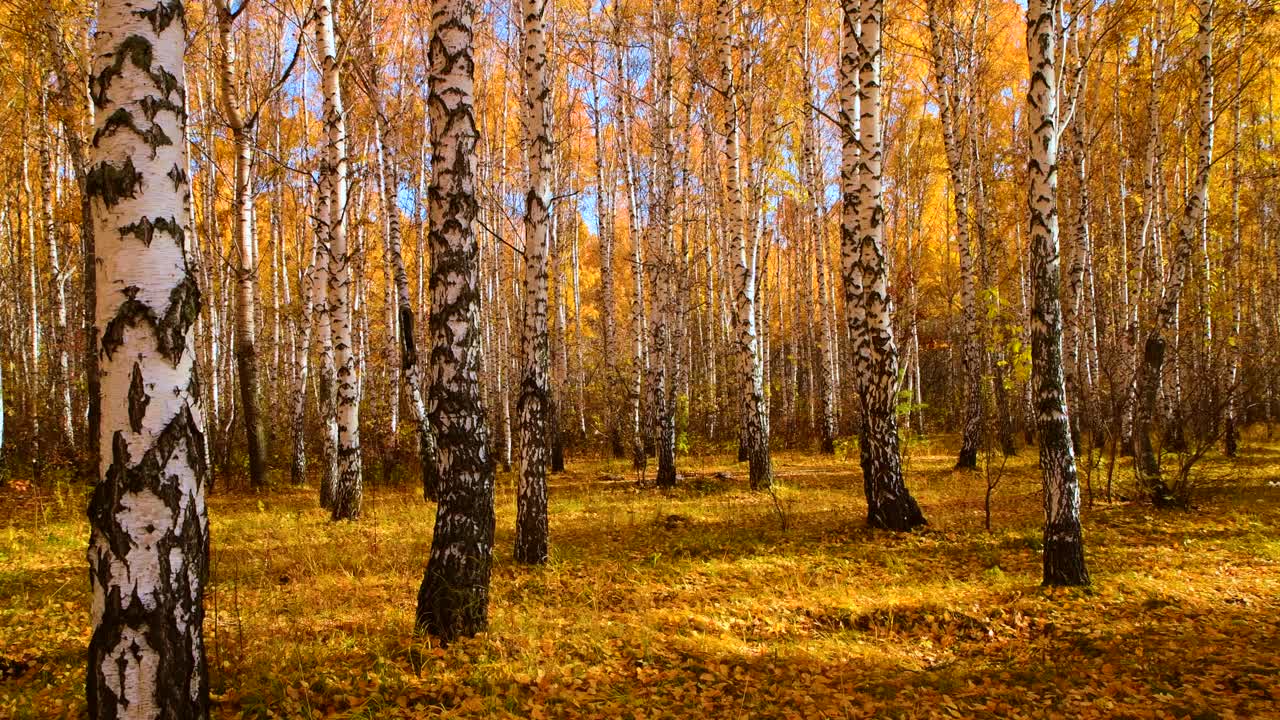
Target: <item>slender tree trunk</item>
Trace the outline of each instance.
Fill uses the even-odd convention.
[[[806,193],[812,242],[814,243],[817,285],[816,322],[818,326],[817,390],[818,432],[821,453],[833,454],[836,433],[835,412],[836,399],[833,372],[833,332],[828,300],[828,278],[827,241],[825,215],[825,183],[820,163],[817,158],[818,140],[814,115],[818,100],[813,78],[811,38],[811,23],[808,4],[806,4],[803,63],[804,98],[809,107],[804,108],[804,125],[802,129],[802,147],[801,172]]]
[[[571,254],[574,338],[573,349],[574,363],[575,415],[577,422],[576,434],[578,442],[586,441],[587,433],[586,410],[586,373],[583,344],[584,335],[582,321],[580,248],[581,232],[580,213],[575,199],[570,217],[573,227],[573,241],[571,247]]]
[[[605,431],[612,455],[616,458],[623,457],[624,451],[617,403],[610,399],[619,390],[625,395],[617,359],[615,310],[616,298],[614,267],[614,184],[605,155],[603,133],[603,115],[599,105],[600,91],[595,62],[597,57],[594,44],[590,58],[593,95],[593,134],[595,145],[595,175],[600,271],[600,338],[601,356],[605,364],[604,381],[606,400],[603,410]]]
[[[272,321],[272,361],[273,385],[279,387],[283,385],[286,375],[292,377],[290,343],[292,338],[286,337],[287,313],[284,307],[291,293],[287,261],[288,255],[285,246],[284,192],[285,182],[283,176],[277,176],[272,182],[269,221],[271,225],[272,267],[271,313]],[[273,151],[277,157],[283,156],[282,141],[279,122],[283,114],[277,104],[275,112],[277,122],[272,132]],[[276,397],[273,409],[278,413],[284,399]]]
[[[494,474],[479,380],[481,340],[480,327],[478,245],[472,229],[479,208],[476,197],[476,157],[477,127],[474,113],[472,39],[474,5],[466,0],[433,0],[428,104],[435,171],[432,175],[429,192],[432,301],[429,328],[433,341],[430,396],[432,425],[438,432],[440,494],[430,556],[418,597],[416,617],[417,628],[448,641],[486,629],[494,527]]]
[[[291,410],[292,442],[291,480],[296,485],[301,485],[305,480],[307,462],[305,440],[305,410],[310,362],[310,350],[314,328],[317,323],[315,311],[307,313],[306,308],[314,308],[321,301],[319,296],[321,287],[317,281],[317,275],[324,260],[322,249],[324,245],[317,225],[316,239],[313,244],[311,261],[304,271],[299,299],[299,311],[295,319],[296,331],[301,335],[295,358],[297,373]]]
[[[551,372],[550,397],[548,416],[549,463],[551,472],[564,472],[565,442],[564,437],[565,393],[569,383],[569,352],[568,345],[567,298],[565,290],[567,283],[561,247],[562,228],[554,222],[550,222],[549,262],[556,270],[554,295],[556,311],[553,332],[548,333],[549,356]],[[559,164],[553,161],[552,188],[564,186],[557,169]],[[560,341],[552,344],[552,337]]]
[[[896,404],[898,357],[891,326],[892,309],[883,236],[882,160],[880,72],[882,0],[845,0],[840,73],[843,132],[842,183],[844,198],[842,217],[842,256],[846,310],[854,343],[854,372],[863,417],[860,450],[869,525],[902,532],[922,525],[927,521],[903,482],[897,429]]]
[[[436,439],[427,414],[427,406],[422,387],[422,370],[416,347],[415,314],[411,305],[409,287],[402,250],[401,226],[397,198],[399,184],[390,143],[384,143],[381,155],[383,209],[387,216],[386,248],[394,280],[397,324],[399,333],[400,371],[417,431],[424,498],[432,502],[438,498],[439,478],[436,467],[437,455]],[[383,128],[379,135],[385,142],[387,135],[385,114],[380,85],[375,77],[373,91],[376,107],[376,121]],[[397,395],[392,402],[399,401]]]
[[[508,359],[513,355],[510,348],[510,309],[504,300],[504,326],[499,341],[501,359],[498,364],[497,392],[501,400],[501,432],[500,453],[503,472],[511,472],[514,440],[513,440],[510,381],[512,373],[509,369]]]
[[[1134,353],[1129,364],[1130,376],[1127,389],[1129,412],[1128,454],[1135,456],[1135,466],[1143,462],[1154,463],[1155,454],[1151,446],[1150,419],[1140,432],[1138,426],[1143,423],[1143,401],[1139,396],[1139,383],[1143,366],[1142,353],[1138,348],[1143,318],[1140,309],[1151,301],[1159,265],[1156,256],[1159,231],[1156,212],[1158,203],[1156,187],[1159,168],[1158,160],[1160,129],[1159,98],[1159,61],[1161,53],[1153,27],[1149,45],[1151,64],[1147,102],[1148,132],[1145,154],[1142,201],[1143,217],[1140,235],[1138,266],[1138,301],[1134,302],[1130,317],[1130,331]],[[1158,384],[1153,389],[1158,392]]]
[[[217,179],[220,174],[216,163],[210,163],[203,176],[192,178],[201,180],[202,224],[203,245],[193,245],[193,253],[198,260],[197,271],[206,296],[210,301],[204,304],[204,312],[200,321],[208,325],[197,331],[210,340],[203,344],[206,355],[204,367],[208,368],[208,390],[204,404],[206,412],[206,430],[205,443],[210,466],[209,489],[213,490],[217,483],[218,454],[223,397],[220,365],[222,360],[222,331],[221,298],[216,280],[219,263],[212,260],[221,252],[220,226],[217,209]],[[205,64],[206,86],[197,86],[203,108],[216,104],[218,75],[213,66],[214,42],[206,46]],[[215,133],[215,112],[203,112],[202,132],[211,138]],[[206,246],[209,250],[208,257],[204,255]]]
[[[332,510],[338,474],[338,443],[339,433],[336,412],[336,374],[331,309],[329,300],[330,254],[330,230],[332,195],[329,180],[328,160],[321,153],[320,176],[315,216],[317,256],[314,268],[312,321],[315,325],[314,330],[320,345],[320,373],[318,387],[320,416],[323,430],[323,447],[322,458],[324,465],[321,474],[319,496],[321,508]]]
[[[1198,235],[1201,231],[1207,206],[1208,181],[1212,157],[1214,122],[1213,111],[1214,87],[1212,47],[1214,0],[1196,0],[1198,15],[1197,45],[1199,76],[1199,127],[1195,170],[1189,181],[1186,203],[1177,228],[1178,235],[1168,277],[1152,328],[1147,332],[1137,378],[1137,406],[1135,414],[1134,441],[1135,465],[1141,482],[1157,506],[1168,505],[1176,501],[1163,477],[1151,440],[1152,425],[1160,386],[1166,348],[1170,338],[1175,337],[1179,303]]]
[[[68,152],[80,195],[81,282],[83,351],[82,359],[83,373],[86,384],[86,405],[87,425],[80,457],[86,459],[87,477],[96,479],[99,456],[100,404],[100,379],[98,371],[97,332],[95,324],[96,274],[97,266],[93,228],[92,201],[87,191],[88,166],[87,147],[82,123],[63,118],[62,125],[67,141]],[[82,91],[88,88],[87,78],[81,76],[78,82]],[[64,75],[61,79],[64,87],[70,87],[73,82],[70,77]],[[88,104],[89,126],[94,122],[91,100]]]
[[[188,225],[185,198],[189,190],[184,151],[183,57],[186,41],[180,1],[142,9],[116,0],[104,0],[100,7],[92,87],[99,113],[86,188],[94,203],[95,234],[102,261],[96,298],[103,393],[99,482],[90,501],[89,573],[93,596],[86,693],[91,718],[206,718],[210,709],[202,632],[209,535],[205,501],[207,469],[192,330],[200,307],[200,292],[190,267],[183,229]]]
[[[1043,581],[1047,585],[1084,585],[1090,582],[1085,564],[1079,514],[1080,498],[1066,402],[1062,358],[1062,317],[1059,293],[1060,282],[1057,202],[1058,116],[1057,38],[1060,7],[1057,0],[1029,0],[1027,15],[1027,42],[1030,77],[1027,108],[1030,143],[1028,200],[1032,295],[1031,306],[1032,368],[1045,507]]]
[[[632,326],[633,330],[631,400],[632,451],[633,467],[642,471],[647,464],[642,423],[642,397],[646,365],[645,358],[645,339],[646,329],[644,299],[644,277],[645,273],[643,243],[636,189],[633,149],[630,130],[633,114],[629,74],[629,52],[622,36],[622,6],[620,0],[615,3],[615,16],[613,24],[615,54],[617,59],[618,89],[616,99],[620,157],[623,161],[623,180],[628,207],[629,235],[633,248]]]
[[[773,474],[769,446],[768,410],[764,387],[762,348],[757,335],[755,263],[749,260],[746,239],[747,226],[741,174],[739,115],[733,55],[734,27],[734,4],[729,0],[723,0],[718,7],[717,20],[721,81],[725,107],[724,116],[725,167],[729,208],[729,227],[731,249],[734,254],[734,272],[735,300],[734,304],[735,348],[741,374],[742,411],[745,422],[743,439],[749,465],[749,482],[752,489],[761,490],[771,487]]]
[[[945,154],[949,172],[956,218],[956,240],[959,250],[961,283],[963,400],[962,405],[962,438],[955,469],[976,469],[982,433],[982,339],[979,332],[977,309],[976,269],[970,231],[967,169],[960,142],[957,136],[958,114],[972,108],[961,108],[958,63],[947,64],[943,36],[949,29],[944,27],[935,0],[930,0],[928,14],[933,69],[943,133]]]
[[[1231,242],[1228,256],[1223,263],[1224,272],[1228,275],[1223,287],[1231,288],[1231,306],[1232,318],[1228,347],[1227,392],[1228,396],[1224,416],[1224,452],[1229,457],[1238,457],[1239,445],[1239,410],[1243,312],[1245,297],[1244,273],[1240,270],[1243,259],[1242,232],[1240,215],[1241,173],[1241,97],[1243,93],[1242,76],[1243,55],[1238,53],[1236,61],[1236,98],[1233,104],[1233,134],[1231,176]],[[1243,47],[1244,20],[1243,11],[1239,18],[1241,24],[1236,44]]]
[[[1084,414],[1086,390],[1082,370],[1085,340],[1086,288],[1086,268],[1089,262],[1088,197],[1085,148],[1085,117],[1083,108],[1077,108],[1072,129],[1070,146],[1067,153],[1075,179],[1076,199],[1071,235],[1072,239],[1066,252],[1069,258],[1067,283],[1064,289],[1064,358],[1063,367],[1067,401],[1070,412],[1073,447],[1080,450],[1080,417]]]
[[[1118,233],[1120,277],[1120,303],[1124,318],[1122,326],[1117,328],[1118,339],[1121,343],[1120,356],[1126,364],[1121,372],[1121,386],[1112,390],[1119,396],[1115,402],[1117,416],[1115,441],[1121,451],[1127,447],[1131,453],[1131,433],[1133,398],[1132,368],[1137,355],[1135,350],[1138,327],[1138,296],[1132,289],[1135,269],[1131,266],[1128,216],[1129,190],[1127,179],[1129,159],[1123,157],[1118,170],[1119,228]],[[1121,110],[1120,92],[1123,84],[1121,78],[1122,62],[1117,58],[1116,75],[1113,85],[1113,109],[1114,129],[1117,147],[1126,147],[1125,123]],[[1117,49],[1117,54],[1128,51]]]
[[[44,412],[45,376],[42,367],[42,350],[44,337],[40,322],[42,316],[39,285],[39,255],[36,231],[34,194],[30,178],[30,153],[27,143],[22,143],[21,173],[25,210],[27,245],[29,249],[27,268],[29,300],[29,335],[31,355],[27,377],[28,390],[27,397],[29,407],[27,413],[31,422],[31,447],[30,456],[33,478],[39,480],[45,455],[42,449],[41,423]],[[25,111],[21,128],[23,137],[27,136],[29,128]]]
[[[378,166],[378,192],[380,228],[382,232],[383,250],[381,254],[383,275],[383,319],[386,330],[384,350],[387,358],[400,357],[401,338],[398,323],[399,314],[394,269],[389,245],[394,221],[396,234],[400,232],[399,210],[396,204],[398,177],[391,158],[392,148],[387,134],[391,131],[375,107],[374,152]],[[388,408],[388,430],[390,437],[388,452],[394,455],[399,445],[398,435],[402,393],[402,373],[389,363],[384,369],[386,384],[385,395]],[[389,469],[389,463],[383,462],[384,477]],[[377,87],[375,78],[369,83],[371,87]],[[378,59],[371,59],[370,64],[376,66]],[[381,90],[370,90],[371,97]]]
[[[327,170],[329,188],[329,264],[327,305],[330,309],[336,377],[336,414],[338,429],[337,456],[338,464],[331,516],[335,520],[354,520],[360,518],[362,497],[362,479],[359,425],[359,381],[353,335],[352,311],[349,299],[351,276],[350,264],[352,255],[347,240],[348,167],[345,115],[337,57],[334,14],[331,0],[321,0],[317,17],[318,43],[322,60],[322,80],[325,114]]]
[[[245,425],[251,484],[254,488],[265,487],[265,441],[260,416],[260,401],[258,389],[258,363],[255,314],[257,310],[256,287],[257,257],[250,190],[252,158],[250,127],[243,115],[236,79],[237,61],[232,31],[235,18],[224,0],[217,2],[217,17],[220,52],[221,101],[223,110],[232,133],[236,153],[234,176],[234,229],[237,252],[237,264],[234,270],[236,281],[236,344],[235,353],[240,390],[241,412]]]
[[[57,227],[54,214],[55,187],[54,130],[49,118],[48,91],[42,84],[40,95],[40,115],[38,149],[40,167],[41,219],[51,283],[52,313],[54,325],[51,341],[52,359],[50,396],[53,414],[57,420],[63,443],[69,446],[75,439],[72,417],[71,386],[67,330],[66,278],[60,261]]]
[[[525,199],[524,288],[523,324],[521,342],[522,372],[519,401],[521,448],[515,544],[515,560],[529,564],[545,563],[548,558],[547,475],[549,427],[550,416],[548,312],[548,257],[551,228],[555,221],[551,205],[552,159],[552,111],[546,65],[547,55],[544,21],[547,0],[522,0],[523,18],[525,101],[525,139],[529,184]]]
[[[998,276],[990,269],[993,262],[998,265],[1002,257],[1003,242],[989,231],[989,218],[987,210],[985,186],[976,137],[972,143],[974,159],[974,225],[980,262],[979,275],[982,287],[998,287]],[[1004,346],[997,342],[995,348],[986,359],[990,364],[992,374],[991,380],[997,415],[995,423],[1002,453],[1006,458],[1016,455],[1014,437],[1013,417],[1005,375],[1007,368]],[[992,318],[1000,319],[1003,312],[1000,292],[996,292],[985,311]],[[984,332],[991,332],[990,326],[984,326]]]
[[[669,17],[659,0],[654,0],[653,10],[658,102],[653,152],[655,188],[650,233],[653,249],[650,254],[655,266],[652,274],[653,292],[652,296],[653,314],[650,366],[651,382],[651,411],[654,421],[653,434],[658,466],[655,480],[659,488],[674,488],[678,479],[675,462],[675,407],[671,365],[675,350],[672,346],[675,296],[677,287],[673,246],[672,211],[674,203],[674,176],[671,120],[675,115],[671,53],[672,27]]]

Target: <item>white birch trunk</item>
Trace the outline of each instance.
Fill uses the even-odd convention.
[[[618,364],[616,341],[617,330],[615,312],[616,296],[614,266],[614,184],[604,150],[603,113],[599,105],[600,91],[595,61],[598,55],[592,47],[591,63],[592,90],[594,101],[592,117],[595,158],[596,210],[598,226],[600,281],[600,350],[604,365],[604,385],[607,398],[603,409],[605,431],[613,456],[620,457],[624,454],[619,415],[614,395],[620,389],[625,391]]]
[[[525,196],[524,241],[524,300],[521,345],[522,372],[518,405],[520,417],[520,454],[515,545],[515,557],[520,563],[544,564],[548,558],[547,468],[550,445],[551,399],[549,383],[548,290],[548,256],[551,231],[554,221],[551,204],[552,160],[552,111],[547,73],[547,52],[544,21],[547,0],[522,0],[523,32],[523,65],[525,86],[524,127],[529,185]]]
[[[90,716],[128,718],[207,718],[208,684],[203,645],[203,591],[207,573],[208,527],[205,500],[207,470],[192,330],[200,307],[200,293],[190,267],[186,236],[189,188],[184,145],[183,60],[186,30],[180,1],[149,6],[106,0],[100,7],[92,89],[99,114],[86,188],[92,199],[99,265],[96,300],[102,385],[99,480],[89,506],[91,533],[88,555],[92,592],[87,694]]]
[[[818,426],[821,452],[828,454],[834,453],[836,400],[834,380],[833,337],[828,286],[829,279],[824,192],[825,184],[821,164],[817,156],[818,136],[813,107],[805,107],[803,116],[801,174],[806,193],[811,234],[815,249],[816,280],[817,288],[816,318],[809,319],[818,323],[818,366],[817,370]],[[806,11],[803,61],[804,65],[803,77],[805,102],[812,106],[818,102],[813,77],[811,50],[811,21]],[[798,305],[797,312],[805,312]]]
[[[724,131],[726,186],[729,206],[728,223],[731,250],[734,254],[734,312],[735,350],[740,372],[741,411],[744,422],[744,438],[749,468],[749,482],[752,489],[768,489],[772,484],[772,468],[769,446],[768,408],[764,388],[762,346],[757,335],[756,296],[757,292],[756,263],[749,259],[746,235],[748,231],[742,176],[738,103],[733,58],[734,22],[734,4],[729,0],[723,0],[718,4],[717,25],[721,89],[724,95]]]
[[[1167,505],[1177,501],[1165,482],[1150,439],[1166,349],[1169,339],[1176,341],[1179,304],[1198,236],[1202,231],[1207,207],[1209,174],[1212,161],[1214,122],[1213,30],[1214,0],[1195,0],[1198,17],[1196,46],[1199,80],[1197,152],[1194,173],[1189,176],[1186,201],[1177,226],[1177,236],[1166,281],[1153,324],[1145,339],[1136,385],[1137,400],[1133,438],[1136,469],[1155,505]],[[1178,381],[1175,362],[1175,386]]]
[[[863,418],[860,452],[869,525],[888,529],[905,531],[926,523],[923,514],[903,483],[896,416],[896,397],[898,358],[891,325],[892,310],[883,237],[882,158],[880,77],[882,0],[845,0],[840,73],[843,133],[842,182],[844,197],[842,216],[842,256],[846,310],[853,342],[854,378]]]
[[[336,414],[338,429],[337,456],[338,465],[333,497],[332,516],[334,520],[355,520],[361,516],[362,478],[359,427],[359,376],[353,337],[352,313],[349,297],[351,280],[350,253],[347,240],[348,164],[345,115],[337,56],[334,13],[331,0],[321,0],[317,12],[318,45],[322,59],[322,82],[324,101],[327,165],[323,174],[328,175],[329,193],[329,266],[327,306],[330,310],[335,368]]]
[[[956,241],[959,251],[959,267],[961,286],[962,330],[962,382],[963,387],[961,444],[955,468],[976,469],[982,432],[981,353],[982,339],[978,330],[976,275],[973,246],[971,240],[968,196],[969,182],[966,171],[971,169],[964,159],[958,134],[961,113],[971,110],[962,105],[960,82],[960,64],[956,59],[955,40],[946,41],[943,35],[952,35],[954,28],[944,24],[935,0],[928,2],[928,21],[931,43],[932,67],[943,134],[945,157],[950,178],[956,222]]]
[[[69,362],[67,324],[66,277],[60,261],[54,206],[56,192],[55,161],[52,145],[56,139],[49,117],[48,91],[42,88],[41,93],[39,139],[38,144],[39,150],[41,201],[41,220],[51,284],[52,312],[54,323],[52,338],[52,365],[50,395],[53,405],[52,409],[64,442],[70,445],[75,438],[72,420],[71,382]]]
[[[252,217],[251,179],[252,149],[250,133],[252,129],[244,116],[236,80],[237,62],[232,30],[235,17],[224,0],[219,0],[216,5],[220,55],[221,104],[228,125],[231,130],[236,154],[233,180],[234,186],[234,230],[237,262],[234,272],[236,283],[236,342],[235,353],[240,390],[241,411],[246,429],[251,485],[257,488],[265,486],[265,441],[259,413],[258,362],[256,347],[256,280],[258,259]]]
[[[401,226],[397,201],[398,181],[390,144],[386,143],[386,119],[380,87],[375,79],[373,89],[377,123],[381,129],[378,134],[383,210],[386,215],[386,250],[394,279],[396,324],[399,334],[400,372],[417,429],[424,498],[432,501],[438,497],[437,451],[435,435],[430,426],[423,389],[421,364],[416,347],[415,314],[410,302],[410,293],[402,250]],[[392,401],[398,404],[398,391]]]
[[[633,289],[631,303],[631,321],[633,334],[632,353],[632,380],[630,389],[632,450],[633,467],[641,471],[647,463],[642,426],[642,397],[646,365],[645,344],[646,327],[644,299],[644,277],[645,273],[643,243],[636,189],[634,152],[630,129],[633,115],[629,71],[628,48],[623,39],[621,22],[622,6],[618,0],[615,7],[616,14],[613,21],[614,45],[618,77],[617,84],[619,89],[616,96],[619,150],[623,165],[624,189],[628,212],[629,236],[633,246],[632,263]]]
[[[430,45],[430,88],[428,97],[434,165],[429,194],[432,299],[429,328],[432,339],[430,414],[438,438],[440,494],[430,556],[418,597],[416,627],[446,640],[475,634],[486,629],[494,527],[494,473],[479,379],[481,343],[478,245],[472,229],[479,209],[476,197],[476,159],[477,127],[474,111],[473,4],[467,0],[434,0],[432,7],[432,37]]]
[[[1080,498],[1066,402],[1062,358],[1062,314],[1059,296],[1059,265],[1057,175],[1059,129],[1058,114],[1057,36],[1060,7],[1057,0],[1030,0],[1027,12],[1027,43],[1030,77],[1027,107],[1030,141],[1028,201],[1031,266],[1031,315],[1032,371],[1044,493],[1044,584],[1049,585],[1083,585],[1089,582],[1085,566],[1079,516]]]

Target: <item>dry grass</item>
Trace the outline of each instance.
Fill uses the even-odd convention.
[[[1011,462],[996,497],[993,534],[982,531],[982,475],[952,472],[946,447],[913,445],[908,480],[932,525],[923,532],[897,536],[865,529],[857,463],[789,453],[777,454],[778,498],[746,491],[744,472],[725,458],[698,458],[683,489],[668,494],[638,489],[625,465],[584,461],[553,480],[553,560],[546,568],[524,569],[510,561],[514,504],[510,475],[500,476],[490,632],[444,649],[412,633],[413,610],[433,524],[433,510],[410,489],[368,488],[363,522],[332,525],[316,507],[312,490],[284,490],[265,496],[216,496],[211,502],[213,553],[206,633],[217,717],[871,717],[1280,717],[1280,488],[1280,448],[1253,444],[1239,462],[1210,459],[1211,468],[1234,479],[1190,512],[1159,513],[1136,504],[1097,505],[1084,511],[1093,590],[1047,591],[1038,588],[1040,503],[1033,449]],[[88,634],[82,491],[62,489],[0,493],[0,718],[83,715],[82,663]]]

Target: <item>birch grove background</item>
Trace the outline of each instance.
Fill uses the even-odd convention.
[[[762,391],[770,443],[789,448],[856,434],[854,345],[839,284],[839,11],[833,4],[779,3],[557,5],[546,11],[546,81],[551,133],[546,364],[558,453],[619,453],[671,414],[677,451],[744,438],[749,398]],[[326,111],[330,72],[315,41],[317,6],[250,2],[242,8],[188,4],[187,95],[193,250],[206,303],[196,332],[215,482],[287,482],[283,469],[321,458],[326,367],[314,327],[327,312],[310,298],[330,269],[315,264],[325,157],[326,112],[341,112],[350,190],[339,215],[350,247],[344,287],[349,309],[350,361],[339,360],[341,407],[356,407],[366,473],[408,476],[417,443],[415,402],[400,369],[402,327],[420,336],[429,311],[426,188],[432,171],[425,104],[427,13],[412,4],[335,5],[336,80],[346,105]],[[1060,7],[1061,152],[1058,169],[1066,371],[1074,437],[1094,447],[1131,435],[1143,342],[1157,325],[1168,342],[1154,409],[1156,429],[1182,441],[1211,431],[1233,444],[1241,426],[1275,418],[1280,253],[1275,230],[1274,31],[1270,6],[1218,2],[1210,46],[1214,102],[1202,113],[1195,5],[1124,3]],[[901,369],[893,383],[898,413],[909,433],[958,432],[963,439],[962,462],[973,464],[977,445],[1031,434],[1029,238],[1025,227],[1026,87],[1021,12],[1015,4],[938,2],[887,6],[881,65],[885,260]],[[86,144],[91,142],[86,72],[90,8],[75,4],[6,4],[1,246],[5,461],[10,473],[33,474],[95,458],[88,430],[93,383],[88,337],[92,245],[81,208]],[[521,14],[514,6],[483,4],[475,36],[483,393],[496,454],[505,467],[518,453],[527,173]],[[1203,219],[1183,244],[1183,207],[1197,180],[1198,127],[1214,120]],[[669,370],[670,410],[629,378],[647,376],[657,362]],[[395,278],[402,267],[409,302],[401,304]],[[754,352],[738,335],[755,322]]]
[[[1280,416],[1280,174],[1277,6],[1263,0],[739,0],[413,0],[157,0],[153,3],[3,0],[0,16],[0,487],[90,493],[95,600],[90,658],[102,670],[143,627],[131,612],[177,596],[186,615],[128,671],[154,675],[155,697],[91,667],[87,703],[93,716],[148,710],[195,718],[210,710],[201,625],[209,550],[205,497],[311,497],[330,521],[377,522],[373,491],[407,489],[435,518],[412,630],[448,643],[487,630],[495,555],[512,524],[516,562],[539,567],[558,558],[551,475],[572,486],[586,472],[668,498],[713,476],[741,487],[787,533],[799,521],[786,499],[797,456],[834,464],[873,529],[918,533],[951,511],[912,460],[917,451],[980,485],[961,494],[992,531],[993,504],[1007,463],[1022,462],[1036,482],[1020,505],[1044,512],[1036,552],[1045,586],[1091,584],[1083,508],[1101,502],[1190,511],[1216,487],[1250,487],[1248,448],[1270,449]],[[190,577],[139,591],[139,553],[155,530],[188,537],[172,558]],[[143,507],[173,477],[185,500]],[[654,521],[669,531],[689,521],[674,514]],[[500,504],[514,491],[514,521]]]

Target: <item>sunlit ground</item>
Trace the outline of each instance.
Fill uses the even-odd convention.
[[[1114,470],[1112,503],[1105,502],[1105,463],[1087,477],[1095,502],[1083,509],[1092,591],[1040,589],[1040,506],[1034,447],[1008,463],[993,497],[992,533],[983,530],[986,473],[953,472],[951,443],[915,444],[909,449],[908,482],[931,523],[923,532],[898,536],[866,529],[857,460],[779,452],[775,456],[779,487],[774,495],[746,491],[745,468],[724,457],[682,459],[686,482],[672,494],[638,487],[627,463],[575,462],[551,484],[552,561],[546,568],[520,568],[510,559],[515,515],[511,474],[499,475],[497,541],[488,634],[444,648],[413,634],[413,613],[435,514],[413,488],[366,487],[364,520],[335,526],[316,506],[314,489],[282,489],[265,496],[215,496],[211,501],[213,548],[206,634],[216,717],[591,717],[630,718],[875,717],[1280,718],[1280,446],[1253,441],[1233,464],[1212,456],[1203,466],[1210,485],[1192,511],[1159,511],[1119,500],[1131,492],[1127,462]],[[44,490],[0,489],[0,718],[83,716],[83,656],[88,637],[85,493],[64,485]]]

